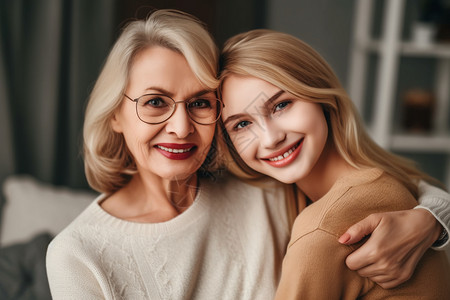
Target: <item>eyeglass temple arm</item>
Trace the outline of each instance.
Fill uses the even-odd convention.
[[[125,94],[123,94],[124,96],[133,102],[136,102],[137,99],[133,99],[128,96]]]

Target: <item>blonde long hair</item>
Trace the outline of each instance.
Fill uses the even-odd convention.
[[[220,77],[221,83],[228,76],[232,74],[256,77],[272,84],[298,97],[305,98],[321,105],[328,122],[329,133],[338,152],[349,164],[357,168],[364,167],[376,167],[382,169],[402,183],[416,198],[418,194],[418,181],[422,179],[433,181],[431,177],[421,172],[414,166],[413,162],[393,154],[381,148],[369,137],[357,112],[351,100],[345,91],[331,68],[326,62],[313,48],[291,35],[270,30],[258,29],[237,35],[229,39],[225,44],[221,57]],[[223,161],[231,171],[243,178],[260,178],[262,175],[250,169],[242,160],[233,146],[222,123],[220,133],[223,138],[218,141],[220,149],[223,154]],[[219,85],[219,94],[222,89]]]
[[[88,182],[93,189],[105,193],[110,193],[122,188],[136,171],[136,167],[122,135],[113,131],[110,124],[112,116],[123,100],[123,94],[127,86],[129,78],[129,72],[134,57],[142,50],[154,46],[161,46],[182,54],[186,59],[194,74],[207,89],[216,90],[219,82],[217,78],[218,50],[212,38],[203,24],[196,18],[186,13],[174,10],[156,10],[145,20],[134,20],[126,26],[113,47],[100,74],[91,94],[86,111],[83,133],[84,146],[85,171]],[[210,147],[214,151],[215,147]]]

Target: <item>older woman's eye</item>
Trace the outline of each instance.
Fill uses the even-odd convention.
[[[145,95],[141,97],[140,96],[138,104],[141,106],[148,108],[164,108],[168,106],[170,106],[170,102],[172,102],[170,98],[160,95]]]
[[[145,103],[148,105],[149,105],[156,107],[160,107],[168,105],[160,98],[154,98],[149,100]]]

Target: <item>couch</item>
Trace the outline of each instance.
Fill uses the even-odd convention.
[[[4,202],[2,206],[2,212],[0,232],[0,299],[21,299],[25,300],[32,299],[51,299],[45,268],[45,257],[48,244],[52,238],[71,222],[80,212],[95,199],[96,194],[89,191],[83,191],[62,187],[53,186],[39,181],[30,176],[22,175],[15,175],[7,178],[4,182],[2,188]]]

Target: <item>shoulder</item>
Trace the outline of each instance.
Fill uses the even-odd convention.
[[[327,194],[317,202],[306,208],[299,216],[295,224],[295,230],[304,233],[319,228],[333,233],[337,236],[345,232],[347,228],[373,213],[401,210],[413,208],[417,203],[412,194],[398,181],[388,174],[378,169],[369,169],[357,172],[351,176],[337,182]]]
[[[369,283],[368,279],[360,277],[356,272],[352,271],[346,266],[345,261],[346,257],[352,252],[352,248],[338,243],[337,238],[332,234],[321,229],[317,229],[297,240],[291,240],[284,259],[281,278],[277,292],[277,299],[344,299],[356,299],[363,290]]]
[[[346,193],[337,201],[335,206],[338,207],[342,206],[344,208],[348,206],[352,208],[356,206],[363,209],[379,211],[395,210],[408,209],[413,207],[418,204],[416,200],[406,187],[392,176],[378,169],[372,169],[380,173],[377,177],[372,180],[355,185],[350,187]]]
[[[322,225],[325,227],[331,227],[334,219],[334,224],[341,224],[340,231],[349,226],[359,221],[373,213],[403,210],[413,208],[417,203],[415,199],[405,186],[389,174],[378,169],[361,170],[360,176],[368,173],[379,174],[370,180],[360,182],[351,186],[328,207],[326,217]],[[359,176],[358,173],[354,176]]]
[[[101,219],[97,217],[98,203],[100,201],[106,196],[104,195],[100,195],[76,218],[65,228],[59,233],[54,238],[49,245],[48,255],[60,250],[67,251],[65,250],[75,251],[76,249],[83,248],[83,242],[99,234],[98,230],[100,227]]]

